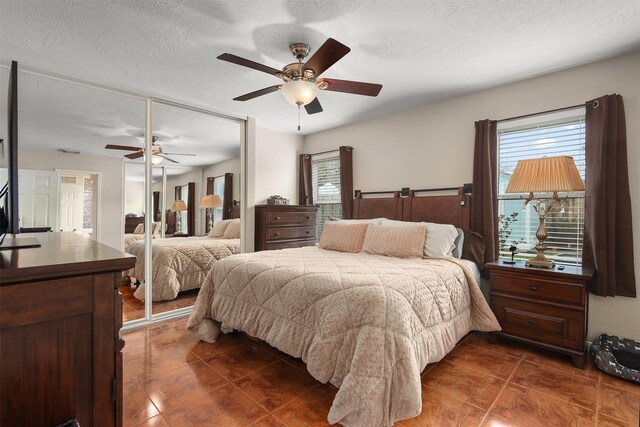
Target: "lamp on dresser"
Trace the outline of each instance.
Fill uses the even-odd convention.
[[[185,202],[181,200],[177,200],[172,203],[171,209],[170,207],[171,212],[176,212],[176,225],[174,234],[180,234],[181,232],[181,217],[180,212],[186,211],[187,207]]]
[[[210,231],[213,227],[213,210],[214,208],[223,206],[223,202],[219,196],[214,194],[215,195],[207,195],[203,196],[200,200],[200,208],[207,209],[209,219],[208,228]]]
[[[558,192],[569,192],[584,191],[585,187],[572,156],[558,156],[556,157],[545,157],[536,159],[520,160],[517,164],[506,188],[506,193],[530,193],[524,200],[524,206],[535,200],[533,206],[539,217],[539,224],[536,234],[538,241],[535,247],[537,255],[533,258],[526,261],[526,266],[545,268],[553,268],[554,262],[545,257],[546,244],[544,242],[547,236],[547,231],[544,223],[548,213],[556,209],[563,211],[562,201],[558,196]],[[536,198],[533,193],[552,193],[552,198]]]

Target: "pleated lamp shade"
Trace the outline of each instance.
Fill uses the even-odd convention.
[[[177,212],[186,211],[187,209],[186,203],[184,201],[180,200],[177,200],[173,202],[170,209],[173,212]]]
[[[518,161],[510,180],[506,190],[507,193],[554,192],[584,191],[585,187],[574,161],[571,156],[558,156]]]
[[[203,196],[200,200],[200,208],[214,208],[218,207],[223,206],[223,204],[221,198],[217,195],[205,195],[207,196]]]

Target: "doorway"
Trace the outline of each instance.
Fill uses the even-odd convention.
[[[98,231],[99,177],[99,173],[89,172],[63,171],[58,171],[59,195],[59,221],[58,228],[60,232],[73,232],[84,236],[94,240],[98,240]]]

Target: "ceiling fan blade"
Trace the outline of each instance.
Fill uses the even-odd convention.
[[[166,155],[173,155],[190,156],[197,156],[196,154],[186,153],[166,153],[164,152],[161,154]]]
[[[308,114],[313,114],[318,113],[323,111],[323,109],[317,97],[312,101],[312,102],[306,105],[305,104],[305,109]]]
[[[132,159],[136,159],[144,156],[144,152],[141,150],[136,153],[128,154],[124,156],[127,158]]]
[[[318,87],[324,90],[341,92],[361,95],[370,96],[377,96],[382,89],[382,85],[370,83],[333,79],[323,78],[318,81]],[[326,83],[329,86],[323,87]]]
[[[156,156],[158,156],[164,159],[174,163],[179,163],[179,162],[172,159],[162,154],[156,154]]]
[[[239,101],[245,101],[276,91],[280,89],[281,85],[277,85],[269,87],[249,93],[243,95],[235,98],[232,100]]]
[[[217,57],[217,59],[225,61],[246,67],[267,73],[272,75],[276,75],[276,73],[281,73],[282,71],[247,59],[228,53],[224,53]]]
[[[137,151],[141,149],[140,147],[128,146],[119,145],[107,144],[105,147],[105,149],[123,150],[133,151]]]
[[[305,64],[304,68],[305,70],[312,69],[316,78],[333,65],[348,53],[350,52],[350,48],[346,46],[334,39],[329,38],[311,57]]]

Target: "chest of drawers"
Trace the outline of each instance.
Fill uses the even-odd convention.
[[[255,243],[255,251],[269,250],[311,246],[315,244],[316,240],[316,219],[317,207],[313,206],[283,205],[256,205],[256,212]]]
[[[576,366],[582,367],[584,362],[588,315],[588,284],[593,272],[585,268],[568,266],[561,270],[546,270],[526,267],[522,264],[508,265],[497,262],[486,265],[491,273],[490,305],[503,330],[491,335],[491,339],[501,336],[571,355]]]

